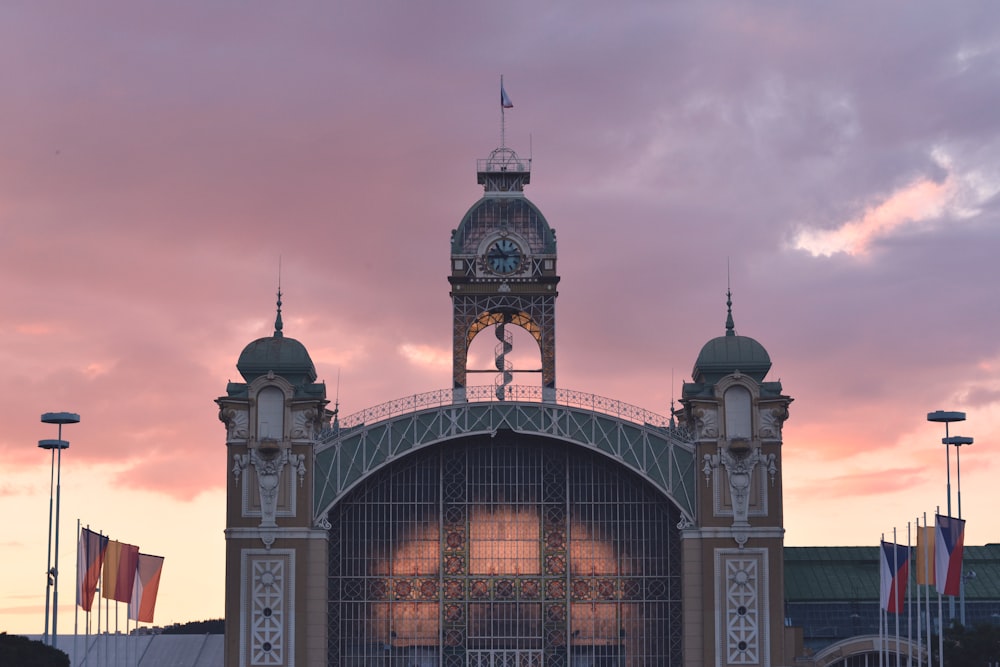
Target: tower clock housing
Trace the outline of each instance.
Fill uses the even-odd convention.
[[[497,385],[497,397],[503,401],[512,373],[540,371],[543,400],[555,400],[555,302],[559,277],[556,272],[556,234],[537,207],[525,197],[523,189],[530,181],[530,160],[521,159],[511,148],[499,147],[477,164],[478,183],[484,186],[484,196],[472,206],[452,233],[450,282],[453,305],[453,385],[456,402],[465,400],[468,374],[472,372],[501,373]],[[513,369],[503,361],[504,350],[509,351],[509,340],[504,340],[504,327],[509,324],[520,326],[532,336],[540,348],[541,369]],[[488,328],[497,328],[499,340],[496,369],[468,369],[468,349],[476,335]]]

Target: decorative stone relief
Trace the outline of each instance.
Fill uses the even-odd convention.
[[[784,422],[788,417],[788,410],[786,406],[772,408],[763,408],[759,411],[760,427],[760,437],[767,439],[776,439],[780,440],[782,436],[782,427]]]
[[[242,439],[246,439],[249,435],[249,416],[247,412],[243,410],[237,410],[233,408],[224,408],[220,410],[219,418],[227,427],[227,441]]]
[[[244,583],[241,651],[243,655],[240,663],[252,667],[284,666],[291,667],[294,663],[294,652],[290,650],[289,641],[292,635],[293,617],[289,615],[293,607],[294,554],[288,551],[262,552],[246,551],[244,555],[244,571],[249,573],[248,581]]]
[[[717,409],[713,408],[698,408],[693,411],[695,438],[698,440],[709,438],[717,438],[719,434],[718,427],[718,418]]]
[[[236,484],[238,483],[242,472],[251,464],[256,470],[261,506],[261,528],[276,528],[276,520],[278,491],[282,471],[287,464],[293,466],[297,474],[300,488],[303,484],[306,471],[305,464],[305,456],[300,454],[291,454],[288,447],[275,446],[269,450],[251,446],[248,454],[238,454],[234,456],[233,472]],[[274,540],[274,532],[262,531],[261,538],[269,549]]]
[[[292,426],[290,434],[292,438],[303,438],[316,439],[322,429],[324,416],[323,411],[312,408],[304,410],[296,411],[292,413]]]
[[[723,626],[721,640],[720,653],[725,656],[725,665],[757,665],[768,664],[762,658],[762,648],[766,653],[767,630],[761,625],[767,610],[761,607],[767,603],[761,596],[766,584],[766,576],[763,572],[762,553],[750,553],[741,552],[717,554],[717,577],[721,576],[720,587],[724,592],[721,608]]]
[[[733,507],[733,538],[742,549],[748,539],[750,491],[754,470],[758,463],[766,465],[773,486],[777,471],[775,454],[761,455],[759,447],[752,447],[744,451],[729,447],[720,449],[717,455],[704,454],[702,471],[705,476],[707,484],[711,482],[713,473],[721,463],[726,470]]]

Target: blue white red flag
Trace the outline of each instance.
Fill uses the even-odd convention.
[[[89,530],[88,528],[82,528],[78,540],[78,556],[77,593],[76,604],[88,612],[91,610],[92,605],[104,561],[109,538]]]
[[[965,520],[948,516],[936,515],[935,552],[935,573],[936,589],[941,595],[957,596],[960,592],[963,554]]]
[[[910,551],[909,547],[883,541],[880,545],[881,564],[880,571],[880,603],[883,610],[894,613],[902,613],[905,600],[906,589],[908,578]]]
[[[500,99],[502,108],[512,108],[513,104],[511,100],[506,92],[501,77],[501,82]]]
[[[161,575],[164,558],[140,553],[130,601],[128,607],[128,618],[140,622],[153,623],[155,604]]]

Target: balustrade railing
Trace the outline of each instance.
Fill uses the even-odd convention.
[[[641,425],[663,428],[674,428],[671,418],[616,400],[584,392],[557,388],[554,404],[562,406],[580,408],[613,416]],[[349,415],[339,420],[340,429],[350,429],[410,412],[456,404],[453,389],[442,389],[434,391],[403,397]],[[502,398],[498,398],[498,387],[491,385],[466,387],[465,392],[465,403],[499,402],[508,403],[543,403],[541,387],[506,385]]]

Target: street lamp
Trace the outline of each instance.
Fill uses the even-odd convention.
[[[950,452],[949,445],[954,443],[949,442],[949,424],[955,422],[966,420],[966,413],[957,411],[946,411],[938,410],[927,414],[927,420],[930,422],[944,422],[946,434],[942,442],[946,447],[947,492],[947,506],[948,516],[951,516],[951,496],[950,473]]]
[[[69,447],[69,442],[62,439],[61,433],[63,424],[77,423],[81,420],[79,414],[66,412],[51,412],[41,414],[41,423],[58,424],[58,439],[45,439],[38,442],[38,448],[50,450],[52,461],[51,466],[55,471],[55,541],[54,564],[52,551],[53,529],[52,502],[52,474],[50,470],[50,491],[48,545],[48,562],[46,574],[46,608],[44,640],[48,643],[49,635],[49,589],[52,588],[52,639],[51,644],[54,648],[57,644],[58,579],[59,524],[61,480],[61,455],[63,450]]]
[[[942,443],[948,446],[953,444],[956,448],[956,461],[957,483],[957,500],[958,518],[962,519],[961,490],[960,465],[960,448],[964,445],[972,445],[974,441],[973,437],[954,436],[942,438]]]
[[[958,519],[962,519],[961,487],[960,468],[960,450],[963,445],[972,445],[974,441],[973,437],[954,436],[942,438],[942,443],[947,446],[954,445],[956,449],[957,496]],[[960,622],[964,626],[966,622],[965,611],[965,583],[966,579],[963,575],[960,580]]]
[[[950,518],[951,515],[951,498],[950,469],[949,424],[955,422],[966,420],[966,413],[957,411],[946,411],[938,410],[927,414],[927,421],[932,422],[945,423],[945,437],[941,442],[946,445],[947,494],[947,513]],[[952,596],[949,600],[949,617],[954,620],[955,614],[954,599]]]

